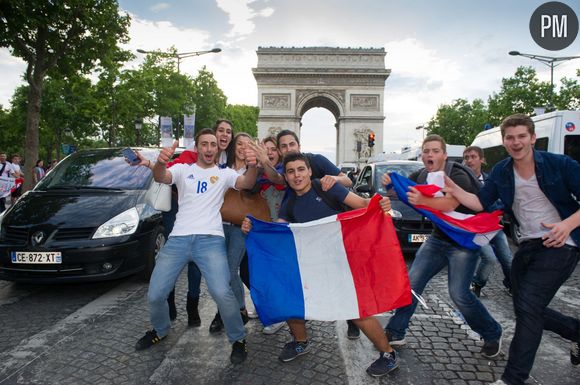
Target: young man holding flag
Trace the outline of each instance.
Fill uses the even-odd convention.
[[[410,268],[409,277],[413,291],[420,295],[430,280],[447,265],[448,271],[448,285],[451,298],[465,319],[468,325],[483,338],[484,342],[481,352],[483,356],[490,358],[498,355],[501,348],[502,329],[470,289],[471,282],[478,260],[478,250],[462,246],[448,236],[436,223],[430,237],[421,245]],[[437,135],[429,135],[424,140],[422,146],[422,159],[426,172],[420,171],[410,175],[410,179],[421,184],[427,181],[421,179],[429,173],[445,170],[447,159],[445,140]],[[423,206],[443,212],[455,211],[466,214],[474,213],[460,204],[454,197],[448,194],[442,197],[428,197],[422,194],[413,186],[407,193],[409,203],[415,206]],[[405,336],[410,320],[416,309],[418,301],[414,296],[412,304],[397,310],[384,330],[393,347],[406,344]],[[471,182],[472,176],[460,167],[452,167],[450,178],[467,190],[476,193],[480,187]],[[387,186],[391,185],[391,177],[385,173],[381,182]]]
[[[536,353],[541,341],[543,330],[549,330],[571,341],[570,361],[574,366],[580,365],[580,320],[560,313],[548,307],[555,294],[574,271],[580,256],[578,246],[580,242],[580,205],[577,200],[580,195],[580,165],[570,157],[534,150],[536,140],[534,120],[523,114],[516,114],[505,118],[500,127],[504,146],[510,156],[494,166],[486,183],[477,195],[468,192],[449,179],[445,180],[446,190],[463,204],[477,211],[487,209],[500,199],[509,213],[513,214],[520,226],[519,248],[513,259],[511,273],[513,301],[516,320],[515,332],[510,346],[508,362],[502,377],[493,384],[524,385],[532,368]]]
[[[352,208],[363,208],[369,205],[369,199],[365,199],[349,191],[339,183],[334,184],[328,191],[324,191],[319,187],[313,187],[313,183],[323,184],[318,180],[311,181],[312,170],[306,155],[298,152],[293,152],[286,155],[283,162],[286,181],[290,189],[288,198],[282,204],[279,214],[278,222],[304,223],[339,214],[333,203],[343,203]],[[397,353],[391,347],[378,320],[371,316],[352,320],[373,343],[380,352],[380,357],[367,368],[367,374],[377,377],[385,375],[394,370],[398,367]],[[286,319],[294,340],[287,342],[279,356],[280,361],[287,362],[310,352],[310,345],[305,325],[305,319]],[[270,310],[277,305],[276,301],[292,302],[291,295],[284,298],[278,298],[283,295],[272,297],[272,291],[267,288],[258,288],[258,282],[252,282],[252,291],[263,289],[264,294],[270,296],[265,302],[264,307]],[[260,244],[254,250],[251,245],[253,234],[250,234],[247,242],[250,258],[255,257],[252,251],[258,249],[264,249],[268,255],[274,254],[273,249],[268,248],[269,244]],[[322,263],[326,270],[335,271],[336,266],[328,266],[328,264],[339,264],[339,256],[335,254],[335,258],[315,265],[319,268]],[[326,301],[319,297],[329,292],[320,293],[315,291],[306,296],[318,304]],[[391,209],[389,198],[383,198],[379,202],[382,211],[386,213]],[[252,221],[247,217],[242,224],[242,231],[249,233],[252,229]],[[336,245],[327,245],[326,253],[333,254],[333,250],[341,249]],[[277,279],[274,269],[270,266],[268,279]],[[284,287],[288,288],[289,280],[283,280],[279,284]],[[399,301],[409,302],[408,296],[401,295]],[[319,271],[318,280],[324,280],[324,271]],[[284,243],[275,243],[272,247],[284,248]],[[307,290],[312,289],[308,283],[302,282]],[[313,251],[318,254],[326,252],[318,249]],[[401,254],[401,263],[404,271],[404,265]],[[251,269],[255,266],[250,259]],[[344,307],[351,304],[342,303]],[[310,244],[309,249],[315,247]],[[254,301],[257,306],[260,302]],[[262,319],[264,314],[259,314]]]

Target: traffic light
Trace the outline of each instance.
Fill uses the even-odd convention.
[[[375,134],[372,132],[368,134],[368,145],[369,147],[373,147],[375,143]]]

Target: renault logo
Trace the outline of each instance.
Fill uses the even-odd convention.
[[[31,239],[33,246],[35,246],[39,244],[44,240],[45,236],[45,235],[42,231],[38,231],[38,232],[33,233]]]

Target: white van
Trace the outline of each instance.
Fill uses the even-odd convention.
[[[532,117],[535,124],[536,141],[535,146],[536,149],[559,154],[566,154],[580,163],[580,111],[556,111]],[[503,147],[501,134],[499,126],[494,128],[480,132],[473,141],[472,145],[481,147],[484,151],[485,158],[487,163],[484,169],[489,170],[499,161],[509,156]]]

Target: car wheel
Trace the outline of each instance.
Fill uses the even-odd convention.
[[[147,281],[149,280],[155,266],[155,261],[158,254],[161,249],[165,243],[166,239],[162,227],[158,227],[155,232],[155,236],[151,239],[151,244],[147,251],[146,263],[145,268],[143,272],[143,278]]]

